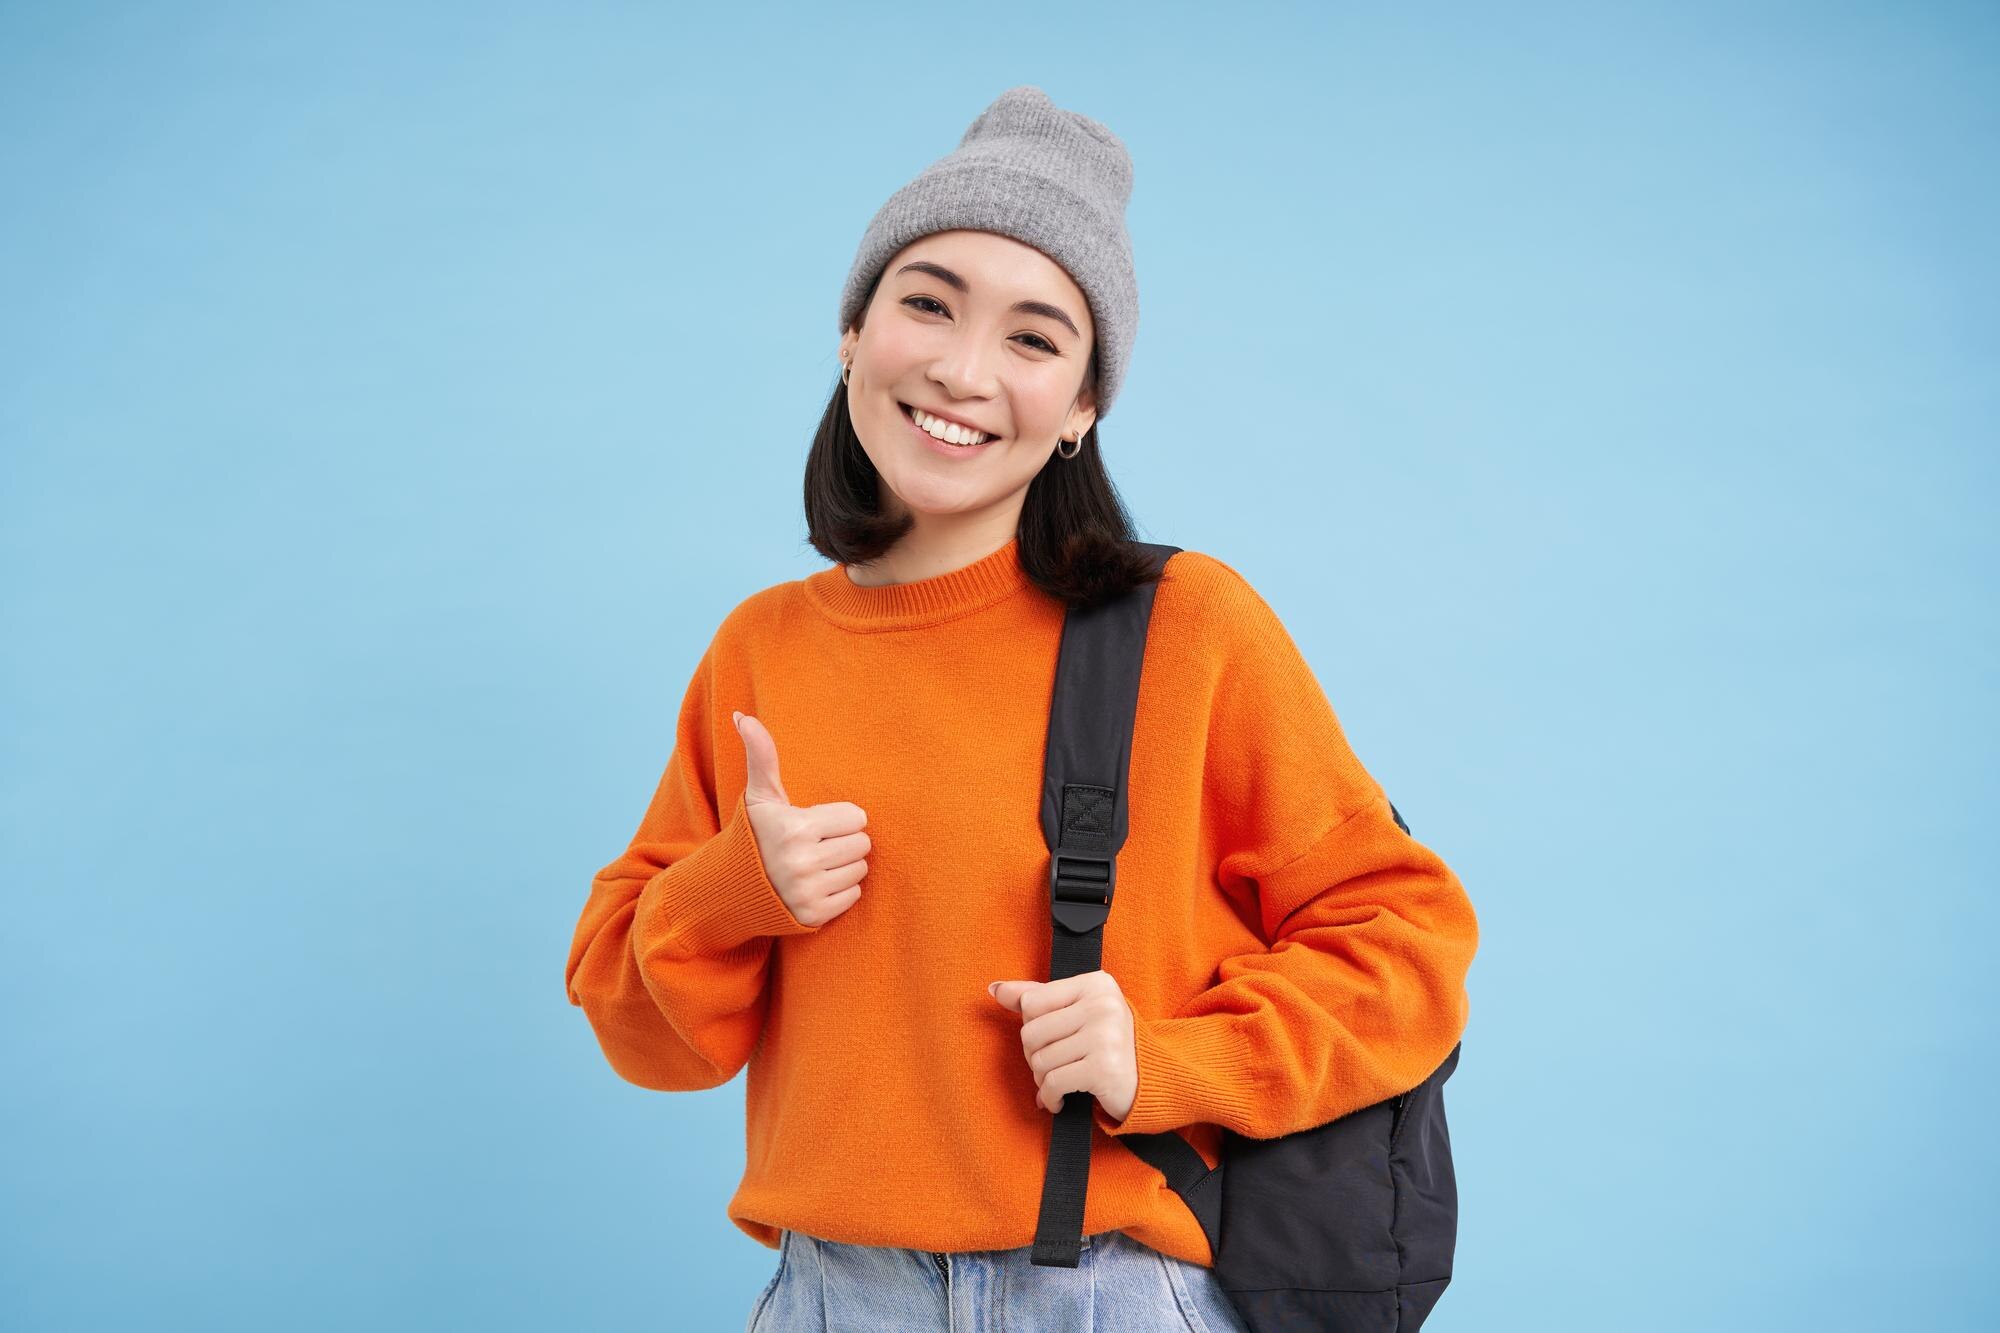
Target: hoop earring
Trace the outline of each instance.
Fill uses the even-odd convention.
[[[1058,445],[1057,453],[1065,460],[1074,459],[1081,450],[1082,441],[1080,436],[1073,440],[1065,438]],[[1062,444],[1069,444],[1075,446],[1067,451],[1062,449]]]
[[[843,359],[842,363],[843,367],[841,378],[842,386],[847,386],[849,382],[848,376],[851,369],[851,364]]]

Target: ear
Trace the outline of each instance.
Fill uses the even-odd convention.
[[[1067,415],[1063,437],[1081,440],[1095,422],[1096,416],[1094,386],[1085,386]]]
[[[842,336],[837,347],[837,359],[841,361],[851,361],[859,335],[858,328],[850,327]]]

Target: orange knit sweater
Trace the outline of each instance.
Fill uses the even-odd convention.
[[[1025,1247],[1036,1233],[1051,1125],[1021,1045],[1021,1018],[988,995],[995,979],[1047,979],[1050,931],[1048,854],[1039,823],[1044,743],[1064,608],[1026,579],[1013,543],[961,569],[911,583],[864,588],[837,565],[749,596],[726,616],[688,683],[666,767],[629,847],[595,876],[567,955],[567,998],[584,1010],[611,1068],[631,1083],[659,1091],[715,1088],[747,1065],[747,1169],[726,1211],[738,1228],[774,1249],[782,1227],[838,1242],[956,1251]],[[1212,1166],[1223,1127],[1261,1139],[1310,1127],[1416,1086],[1446,1057],[1468,1021],[1467,973],[1477,945],[1476,915],[1454,872],[1394,823],[1385,792],[1357,760],[1311,670],[1271,609],[1232,567],[1194,550],[1170,558],[1152,612],[1130,755],[1129,824],[1101,957],[1135,1012],[1138,1089],[1123,1123],[1098,1108],[1083,1233],[1116,1231],[1193,1263],[1214,1263],[1204,1231],[1158,1171],[1114,1141],[1120,1133],[1180,1130]],[[851,800],[867,812],[868,872],[854,906],[816,928],[799,924],[768,881],[742,799],[747,767],[731,710],[755,714],[776,740],[784,789],[796,806]]]

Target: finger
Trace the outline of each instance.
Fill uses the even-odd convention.
[[[863,831],[831,838],[822,838],[817,847],[814,864],[816,868],[833,869],[861,860],[867,856],[871,849],[871,841]]]
[[[1067,1006],[1100,984],[1103,979],[1100,971],[1078,974],[1044,983],[1036,989],[1023,995],[1021,1009],[1024,1019],[1031,1019]]]
[[[828,920],[843,913],[862,897],[862,889],[858,886],[853,886],[839,893],[831,896],[821,902],[825,915],[824,919]]]
[[[804,826],[823,839],[857,832],[864,828],[867,821],[866,812],[859,806],[849,801],[838,801],[804,807]]]
[[[1052,1114],[1062,1111],[1064,1097],[1071,1092],[1082,1093],[1088,1073],[1085,1061],[1076,1061],[1052,1070],[1043,1077],[1037,1092],[1037,1101]]]
[[[1091,1010],[1086,1004],[1072,1003],[1061,1008],[1045,1012],[1038,1017],[1024,1020],[1021,1031],[1024,1050],[1031,1052],[1068,1037],[1085,1027],[1091,1016]]]
[[[989,993],[1003,1006],[1018,1014],[1021,1010],[1021,1001],[1028,991],[1044,983],[1030,980],[1014,979],[1004,979],[989,984]]]
[[[1028,1064],[1039,1082],[1044,1081],[1050,1072],[1084,1059],[1090,1054],[1091,1045],[1087,1034],[1076,1033],[1027,1053]]]
[[[824,889],[843,889],[864,880],[869,872],[869,863],[864,859],[816,872],[816,883]]]
[[[776,745],[767,728],[752,715],[738,713],[736,726],[744,744],[746,767],[745,799],[753,802],[772,801],[790,805],[789,799],[781,785]]]

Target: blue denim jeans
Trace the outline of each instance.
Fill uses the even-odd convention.
[[[783,1230],[778,1269],[754,1305],[745,1333],[874,1333],[884,1329],[990,1333],[1016,1329],[1034,1333],[1152,1333],[1179,1328],[1198,1333],[1248,1333],[1211,1269],[1154,1250],[1117,1231],[1082,1238],[1078,1268],[1036,1267],[1030,1261],[1032,1247],[939,1255],[920,1249],[851,1245]]]

